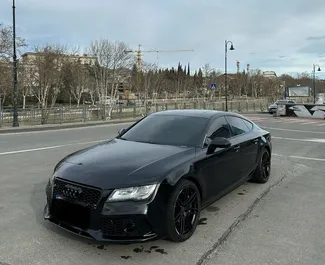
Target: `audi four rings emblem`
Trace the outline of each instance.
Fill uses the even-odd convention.
[[[82,189],[78,187],[68,184],[66,184],[64,189],[63,192],[64,195],[75,198],[82,193]]]

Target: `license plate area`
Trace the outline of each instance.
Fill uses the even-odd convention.
[[[89,228],[91,215],[91,211],[90,209],[74,203],[68,201],[60,200],[54,200],[53,203],[53,209],[52,207],[53,214],[58,220],[59,221],[64,222],[70,225],[77,227],[81,229],[85,229]]]

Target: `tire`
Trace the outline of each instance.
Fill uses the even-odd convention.
[[[271,170],[271,157],[269,152],[267,149],[263,148],[263,149],[260,156],[258,165],[251,179],[252,182],[264,184],[264,183],[268,182],[270,176]]]
[[[200,193],[196,185],[192,182],[188,180],[181,180],[176,186],[172,192],[167,205],[167,212],[166,225],[167,239],[174,242],[183,242],[190,238],[194,234],[199,220],[201,204],[201,200]],[[191,202],[187,201],[187,205],[183,207],[186,202],[184,203],[185,197],[192,198]],[[177,218],[179,220],[174,220]]]

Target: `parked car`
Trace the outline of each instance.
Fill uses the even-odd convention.
[[[295,104],[297,103],[293,100],[289,100],[286,99],[282,100],[278,100],[272,104],[270,106],[269,104],[268,110],[270,114],[272,114],[276,112],[277,110],[277,109],[278,104]]]
[[[66,157],[57,164],[46,188],[47,202],[44,213],[44,218],[57,225],[73,233],[99,241],[114,242],[141,242],[165,237],[174,242],[184,242],[194,234],[199,220],[201,210],[249,180],[259,183],[266,183],[270,177],[272,144],[270,132],[264,130],[244,116],[234,113],[209,110],[168,110],[150,114],[126,129],[120,130],[117,137],[71,154]]]

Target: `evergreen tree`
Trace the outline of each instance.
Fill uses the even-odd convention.
[[[199,68],[197,76],[198,76],[197,79],[197,83],[201,88],[203,84],[203,73],[201,68]]]

